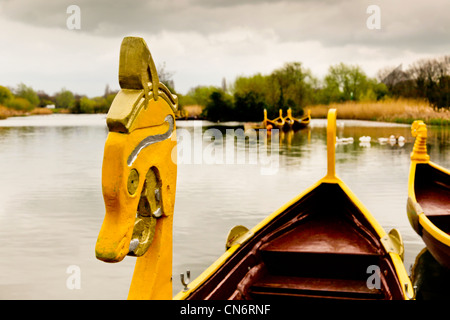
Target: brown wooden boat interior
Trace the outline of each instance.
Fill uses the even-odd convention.
[[[422,208],[425,214],[433,224],[446,233],[450,233],[450,177],[445,173],[427,164],[419,164],[416,165],[416,170],[414,186],[415,190],[416,199]]]
[[[283,128],[284,131],[288,131],[292,129],[292,130],[296,131],[304,128],[308,126],[310,121],[308,117],[307,117],[300,119],[296,120],[290,119],[286,119]]]
[[[210,277],[191,294],[187,299],[214,300],[306,299],[402,299],[401,285],[396,277],[393,264],[372,227],[357,207],[337,184],[323,183],[284,211],[256,233],[253,237],[244,244]],[[381,288],[368,289],[367,280],[373,273],[367,271],[370,265],[379,266]]]
[[[296,121],[291,125],[291,129],[295,131],[302,129],[306,127],[307,127],[308,123],[305,123]]]

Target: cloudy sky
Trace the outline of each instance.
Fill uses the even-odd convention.
[[[220,85],[224,77],[230,84],[238,75],[267,74],[287,62],[299,61],[321,79],[329,67],[340,62],[360,65],[369,76],[374,76],[380,68],[403,64],[404,68],[418,59],[450,54],[450,0],[418,0],[401,1],[395,0],[149,0],[121,1],[95,0],[0,0],[0,85],[15,87],[21,82],[52,95],[64,87],[76,93],[91,96],[102,95],[107,84],[112,89],[119,89],[117,75],[120,44],[124,36],[140,36],[146,40],[157,66],[164,64],[167,71],[172,72],[176,90],[183,94],[196,85]],[[66,22],[71,15],[66,9],[71,5],[77,5],[81,11],[80,29],[69,29]],[[380,29],[368,29],[367,24],[374,12],[367,13],[367,7],[377,5],[380,9]]]

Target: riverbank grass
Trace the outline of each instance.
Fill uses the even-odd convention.
[[[0,105],[0,120],[5,119],[9,117],[21,116],[34,115],[44,115],[51,114],[54,112],[50,109],[44,108],[35,108],[30,111],[20,110],[18,110],[11,108],[6,107],[2,105]]]
[[[312,118],[326,118],[328,109],[337,108],[337,117],[341,119],[352,119],[401,123],[411,124],[414,120],[422,120],[428,124],[433,125],[450,125],[450,110],[443,109],[439,110],[435,110],[428,102],[417,100],[400,99],[396,100],[391,100],[372,102],[355,102],[335,103],[328,105],[318,105],[305,108],[310,109]]]

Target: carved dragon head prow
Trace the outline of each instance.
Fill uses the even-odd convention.
[[[159,80],[155,66],[149,50],[144,40],[136,37],[126,37],[121,44],[119,70],[119,81],[121,89],[113,101],[107,116],[108,136],[105,144],[102,171],[102,189],[106,213],[97,241],[95,250],[97,259],[108,262],[119,262],[127,255],[138,256],[128,298],[133,299],[170,299],[172,295],[172,229],[177,170],[176,159],[176,134],[174,113],[177,108],[177,98]]]
[[[427,148],[426,144],[427,138],[427,131],[426,124],[421,120],[417,120],[413,122],[411,128],[411,132],[412,136],[416,138],[411,155],[411,160],[418,162],[425,163],[431,159],[427,153]]]

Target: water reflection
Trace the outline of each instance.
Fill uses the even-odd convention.
[[[242,167],[238,165],[219,166],[187,167],[179,166],[180,173],[179,177],[175,219],[179,226],[183,226],[183,236],[175,236],[175,251],[181,253],[175,257],[174,271],[175,275],[188,269],[192,271],[193,276],[198,275],[222,254],[226,234],[232,226],[239,224],[251,227],[325,175],[326,167],[326,120],[313,120],[310,129],[280,134],[280,149],[279,170],[275,176],[261,176],[252,166]],[[353,142],[336,144],[336,172],[353,191],[380,223],[386,231],[396,228],[400,231],[405,242],[405,265],[408,270],[414,262],[417,254],[423,246],[423,242],[410,227],[406,214],[407,183],[410,161],[409,157],[414,140],[410,135],[410,125],[398,125],[356,121],[338,121],[338,138],[353,138]],[[435,137],[445,137],[447,128],[435,128],[429,127],[429,152],[434,162],[449,167],[448,150],[448,142],[443,143]],[[371,137],[368,145],[360,145],[359,138],[365,136]],[[392,136],[396,137],[395,143],[384,143],[383,138],[388,139]],[[180,194],[189,188],[189,200]],[[175,289],[181,290],[181,285],[174,280]],[[203,186],[193,182],[197,181],[207,181]],[[199,224],[207,224],[206,228],[199,228]],[[190,176],[187,181],[182,178]]]
[[[0,249],[0,299],[126,299],[136,258],[128,257],[119,264],[106,264],[95,259],[94,250],[96,240],[104,215],[104,207],[101,190],[101,169],[104,145],[107,134],[104,115],[60,115],[56,117],[43,116],[8,119],[0,122],[0,238],[2,245]],[[326,120],[313,119],[309,128],[295,132],[282,133],[278,136],[277,169],[276,174],[262,174],[263,163],[238,162],[180,163],[178,167],[177,188],[174,222],[174,253],[173,274],[174,294],[183,288],[177,276],[188,269],[195,278],[224,252],[226,235],[231,227],[239,224],[252,227],[326,174]],[[338,138],[354,138],[352,143],[337,143],[336,148],[336,172],[375,217],[386,231],[396,227],[401,233],[405,243],[405,264],[408,270],[424,245],[410,226],[406,214],[407,185],[411,151],[413,143],[409,126],[338,120]],[[449,148],[449,129],[429,127],[428,149],[432,160],[445,167],[450,167]],[[79,265],[82,273],[81,290],[70,290],[66,287],[67,269],[71,265]],[[234,155],[244,151],[247,160],[251,152],[260,152],[249,144],[248,136],[245,141],[236,139],[233,148]],[[378,139],[392,135],[405,137],[404,145],[381,144]],[[177,126],[190,132],[194,130],[193,121],[178,121]],[[222,133],[242,128],[242,124],[229,124],[220,128]],[[272,150],[272,136],[262,140],[269,156]],[[359,146],[361,136],[371,136],[370,147]],[[217,142],[207,138],[200,151]],[[207,123],[201,123],[201,135],[212,126]],[[189,143],[194,147],[192,134]]]
[[[450,300],[450,294],[449,290],[450,284],[450,270],[446,269],[440,265],[425,247],[418,255],[412,269],[411,278],[414,287],[416,285],[416,300]]]

